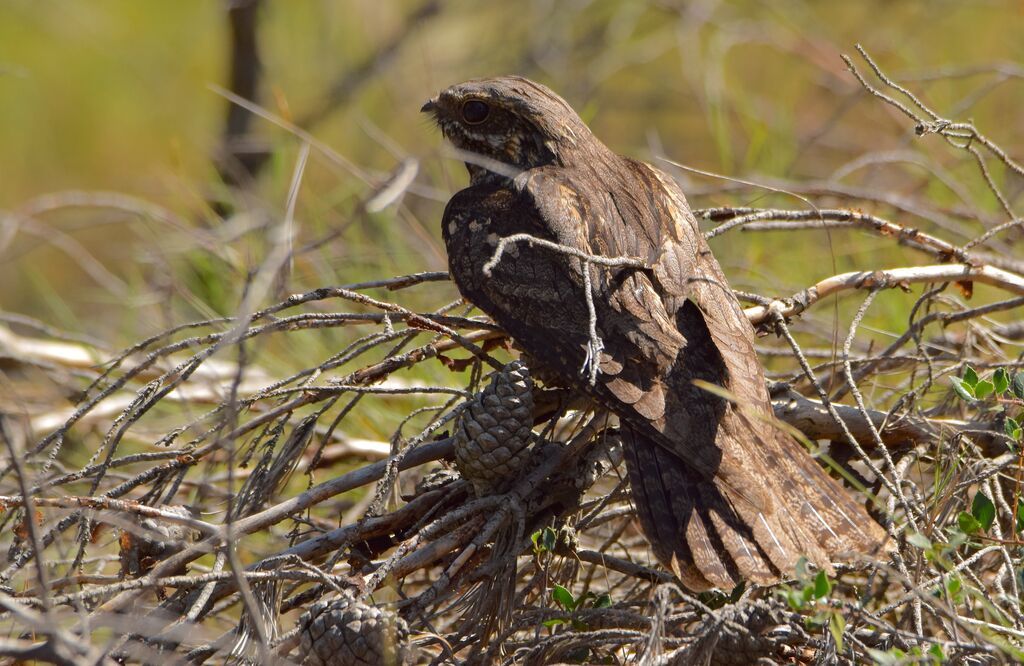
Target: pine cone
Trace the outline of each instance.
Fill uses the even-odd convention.
[[[123,576],[135,578],[147,573],[160,561],[180,551],[197,538],[198,533],[187,526],[152,518],[145,518],[135,521],[139,527],[135,529],[129,528],[121,530],[119,538],[121,571]],[[184,506],[161,507],[166,511],[184,517],[190,517],[190,511]],[[179,569],[174,573],[184,573],[185,567]]]
[[[400,666],[408,662],[408,627],[403,619],[389,611],[357,601],[347,596],[318,601],[300,618],[300,662],[307,666]]]
[[[527,367],[521,361],[513,361],[492,376],[490,384],[469,401],[460,418],[454,434],[455,442],[456,465],[462,475],[473,484],[477,497],[506,492],[530,457],[530,446],[534,439],[532,431],[533,419],[533,384]]]
[[[722,607],[713,615],[706,616],[695,630],[696,640],[688,646],[674,653],[672,664],[706,663],[710,666],[735,666],[768,663],[795,663],[794,656],[801,645],[805,645],[809,639],[798,623],[793,621],[792,613],[776,599],[748,601]]]
[[[434,490],[439,489],[459,478],[458,474],[451,470],[439,467],[429,472],[416,483],[414,494],[418,496]]]

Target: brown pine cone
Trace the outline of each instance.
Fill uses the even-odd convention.
[[[519,361],[513,361],[492,376],[490,384],[469,401],[460,418],[454,434],[455,442],[456,465],[461,474],[472,483],[477,496],[506,492],[529,459],[533,440],[533,385],[527,366]]]
[[[408,627],[403,619],[389,611],[357,601],[347,596],[342,596],[316,602],[300,619],[300,662],[305,665],[316,666],[401,666],[408,663]]]
[[[458,474],[451,470],[444,468],[437,468],[429,472],[416,483],[414,494],[417,496],[435,490],[439,489],[459,478]]]
[[[139,527],[121,529],[119,537],[121,572],[123,576],[135,578],[147,573],[160,561],[180,551],[197,538],[198,533],[187,526],[153,518],[142,518],[133,522]],[[167,506],[162,508],[168,512],[186,518],[192,515],[185,506]],[[185,569],[181,568],[174,573],[183,573]]]

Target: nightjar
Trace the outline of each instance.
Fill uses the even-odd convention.
[[[495,320],[526,350],[570,385],[614,412],[620,420],[633,501],[654,554],[690,589],[731,588],[743,580],[768,585],[792,574],[801,556],[829,571],[833,562],[885,551],[886,534],[849,493],[823,470],[800,444],[774,425],[763,370],[753,347],[753,332],[674,179],[649,165],[614,153],[601,142],[564,100],[544,86],[517,76],[472,80],[450,87],[424,105],[467,164],[471,183],[449,200],[442,221],[451,274],[463,296]],[[523,233],[559,245],[520,242],[508,245],[500,261],[492,262],[500,239]],[[584,259],[588,256],[638,258],[630,265],[601,265]],[[702,382],[724,388],[710,393],[699,386]]]

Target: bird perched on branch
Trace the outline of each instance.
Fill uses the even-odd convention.
[[[452,197],[443,216],[443,231],[452,275],[462,295],[490,316],[534,357],[620,418],[634,503],[655,555],[690,589],[731,588],[743,580],[768,585],[792,574],[801,556],[829,571],[832,562],[883,550],[886,534],[856,501],[797,442],[774,425],[762,369],[753,346],[753,332],[674,180],[650,165],[614,153],[596,138],[570,106],[548,88],[523,78],[512,76],[470,81],[450,87],[424,105],[466,163],[472,183]]]

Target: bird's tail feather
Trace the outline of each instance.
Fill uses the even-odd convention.
[[[713,588],[730,589],[742,580],[768,585],[792,575],[801,556],[829,572],[832,562],[877,550],[885,535],[873,521],[855,523],[851,518],[864,510],[803,451],[779,451],[766,457],[768,468],[750,472],[773,480],[768,486],[775,489],[770,507],[757,507],[724,485],[720,479],[707,479],[673,453],[643,434],[624,426],[623,434],[628,474],[642,526],[657,558],[674,572],[688,588],[697,591]]]

